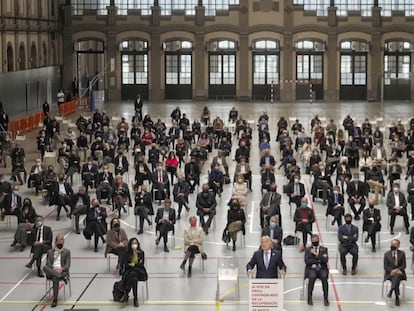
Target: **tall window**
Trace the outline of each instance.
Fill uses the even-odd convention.
[[[122,84],[148,84],[148,42],[140,40],[134,40],[132,41],[125,41],[120,44],[120,48],[122,60]]]
[[[294,0],[293,3],[295,5],[300,5],[304,6],[304,10],[307,11],[316,11],[316,12],[318,16],[327,16],[328,14],[328,8],[330,5],[330,0]]]
[[[94,10],[99,15],[106,15],[107,11],[106,7],[110,5],[110,0],[73,0],[71,1],[72,5],[72,9],[73,15],[83,15],[85,10]]]
[[[368,43],[359,41],[343,41],[340,46],[341,54],[340,72],[341,78],[341,85],[366,85],[367,81],[367,52],[369,51],[369,47]]]
[[[253,80],[253,84],[257,85],[264,84],[270,85],[271,84],[279,84],[279,42],[275,40],[260,40],[255,42],[252,47],[253,53],[253,63],[254,67]]]
[[[323,53],[325,49],[325,44],[319,41],[303,40],[295,43],[295,47],[297,52],[297,80],[317,80],[322,79],[323,75]]]
[[[193,46],[192,42],[188,41],[183,41],[175,40],[173,41],[168,41],[164,43],[165,58],[166,64],[166,71],[165,78],[166,84],[187,85],[192,83],[191,79],[192,73],[192,52]]]
[[[117,6],[119,15],[127,15],[129,9],[130,10],[140,10],[142,16],[143,15],[151,15],[151,8],[154,4],[154,0],[115,0],[115,5]]]
[[[180,10],[185,12],[185,15],[195,15],[195,8],[198,4],[198,0],[172,0],[174,1],[168,0],[159,0],[159,4],[161,8],[161,14],[164,15],[171,15],[173,10]]]
[[[210,77],[209,80],[211,85],[235,84],[236,80],[236,42],[228,40],[223,40],[219,41],[213,41],[208,43],[209,57],[209,73]]]
[[[203,4],[205,7],[206,15],[209,16],[215,16],[218,10],[225,10],[225,11],[229,10],[229,6],[232,5],[239,5],[239,0],[203,0]]]
[[[385,43],[384,50],[384,69],[385,75],[384,73],[385,80],[384,78],[385,85],[390,84],[392,79],[410,79],[411,56],[412,48],[412,43],[408,41],[390,41]]]

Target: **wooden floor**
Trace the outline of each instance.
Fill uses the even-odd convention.
[[[233,252],[221,242],[221,233],[226,223],[227,203],[231,195],[232,185],[225,185],[222,198],[218,201],[216,225],[206,239],[205,247],[208,258],[203,272],[196,260],[192,278],[187,278],[179,268],[183,255],[183,231],[187,226],[187,215],[176,223],[175,247],[170,240],[171,252],[167,254],[155,246],[153,229],[146,227],[143,235],[138,236],[146,254],[149,277],[149,300],[145,298],[143,286],[139,293],[141,310],[184,310],[248,310],[248,282],[245,272],[245,265],[259,245],[260,230],[259,219],[260,186],[258,141],[255,125],[259,116],[265,111],[270,117],[272,151],[279,162],[278,146],[275,142],[276,122],[282,116],[291,119],[298,118],[309,131],[310,120],[316,113],[324,120],[334,119],[339,125],[348,113],[359,123],[367,118],[385,128],[398,118],[405,123],[414,115],[414,106],[410,103],[374,103],[358,102],[336,103],[310,103],[216,102],[169,101],[160,103],[144,103],[144,113],[149,113],[153,120],[160,118],[170,125],[170,112],[177,106],[192,120],[199,117],[204,106],[209,106],[212,118],[218,115],[227,120],[228,111],[235,105],[239,112],[254,128],[251,165],[253,170],[253,192],[249,193],[247,212],[248,218],[246,239],[244,245],[238,240],[237,251]],[[402,220],[397,218],[394,235],[390,235],[387,226],[387,215],[384,199],[379,205],[382,215],[381,248],[375,253],[366,245],[359,250],[358,274],[354,276],[338,274],[337,265],[337,229],[325,220],[325,207],[317,200],[313,206],[316,216],[314,232],[320,234],[323,244],[329,248],[331,275],[329,282],[329,307],[323,307],[321,286],[318,281],[314,293],[315,306],[309,307],[301,298],[301,294],[304,266],[303,254],[294,246],[284,246],[283,254],[288,270],[284,286],[285,310],[375,310],[396,309],[391,302],[387,302],[380,296],[383,274],[383,252],[389,249],[391,238],[401,238],[402,249],[406,251],[408,279],[406,286],[406,300],[398,310],[411,310],[414,303],[414,283],[411,277],[411,255],[408,238],[404,231]],[[112,284],[119,278],[115,273],[115,263],[108,269],[108,263],[103,254],[105,248],[100,244],[99,253],[95,253],[82,236],[74,233],[70,220],[55,221],[55,208],[43,205],[39,197],[35,197],[32,191],[23,186],[20,192],[23,197],[32,197],[37,212],[46,216],[46,224],[52,227],[54,234],[63,233],[66,237],[66,246],[72,251],[72,265],[71,269],[72,295],[66,289],[66,300],[63,299],[63,287],[60,292],[58,310],[101,310],[134,309],[131,302],[127,307],[112,302]],[[29,258],[29,251],[22,252],[9,247],[16,226],[14,218],[9,229],[6,223],[0,223],[0,268],[2,276],[0,283],[0,310],[48,310],[50,298],[45,292],[44,280],[37,278],[33,272],[24,267]],[[231,255],[239,266],[240,286],[240,299],[236,298],[234,285],[222,283],[218,296],[222,303],[216,303],[217,291],[217,268],[219,260]],[[98,109],[103,109],[110,115],[126,116],[129,121],[133,113],[133,102],[97,104]],[[282,195],[282,214],[284,235],[293,234],[294,225],[289,213],[288,198]],[[27,134],[24,145],[27,155],[27,167],[31,166],[37,155],[34,132]],[[122,215],[122,227],[126,229],[129,237],[136,236],[134,215]],[[280,192],[287,179],[278,170],[276,179]],[[190,198],[190,215],[195,215],[195,193]],[[309,197],[310,176],[304,175],[303,180]],[[206,181],[209,163],[205,163],[201,180]],[[230,175],[234,174],[235,162],[229,161]],[[10,166],[0,172],[10,175]],[[135,176],[130,168],[130,181]],[[403,179],[401,188],[406,189],[406,183]],[[355,222],[361,229],[362,221]],[[230,160],[234,157],[234,147]],[[210,159],[216,154],[213,150]]]

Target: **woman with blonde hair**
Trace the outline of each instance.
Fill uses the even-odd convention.
[[[241,207],[246,207],[247,203],[247,195],[248,191],[247,184],[245,183],[243,175],[239,174],[236,178],[233,188],[232,198],[236,198],[239,202]]]

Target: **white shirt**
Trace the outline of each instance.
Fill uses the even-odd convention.
[[[382,158],[382,153],[380,148],[377,148],[377,153],[376,158],[377,160],[381,160]]]
[[[60,253],[57,257],[56,259],[55,257],[53,264],[53,268],[57,268],[61,269],[61,255]]]
[[[66,191],[64,184],[65,183],[59,183],[59,193],[67,194]]]
[[[265,263],[270,264],[271,252],[269,249],[268,251],[264,251],[263,254],[263,261],[265,265],[267,264]]]
[[[119,157],[118,167],[122,167],[123,166],[122,163],[122,156]]]
[[[396,207],[400,207],[399,193],[394,193],[394,198],[395,202],[394,206]]]
[[[245,164],[241,164],[240,169],[240,174],[244,174],[242,175],[246,174],[246,169]]]

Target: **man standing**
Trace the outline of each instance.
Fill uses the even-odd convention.
[[[397,215],[401,216],[403,217],[406,230],[406,234],[409,234],[409,223],[407,211],[407,202],[404,194],[400,192],[400,185],[397,183],[393,183],[393,190],[388,193],[387,197],[386,204],[388,208],[389,215],[391,216],[390,223],[390,235],[394,235],[394,230],[395,219]]]
[[[308,289],[308,305],[313,305],[312,295],[314,287],[315,282],[318,277],[321,280],[322,284],[324,299],[324,305],[329,307],[328,294],[328,282],[329,270],[327,266],[328,260],[328,249],[325,247],[319,245],[319,236],[315,234],[311,238],[312,246],[307,247],[305,251],[305,266],[306,264],[305,277],[309,278]]]
[[[202,186],[202,192],[198,193],[196,201],[197,213],[200,218],[200,223],[205,233],[208,234],[208,230],[214,217],[216,213],[216,208],[217,204],[214,192],[209,191],[209,185],[205,183]],[[205,222],[204,216],[208,216],[207,222]]]
[[[352,275],[356,275],[356,270],[358,259],[358,247],[357,243],[358,239],[358,227],[352,224],[352,215],[348,213],[345,216],[345,224],[339,227],[338,232],[338,238],[340,243],[339,248],[340,257],[343,270],[343,275],[347,275],[346,260],[346,254],[350,253],[353,257],[352,262]]]
[[[381,217],[380,210],[376,208],[375,207],[375,201],[371,199],[368,202],[369,207],[363,211],[363,231],[367,231],[368,235],[365,239],[365,243],[366,243],[371,239],[372,248],[372,252],[376,252],[376,232],[377,232],[381,230],[381,223],[380,225]]]
[[[395,297],[395,305],[400,307],[400,302],[399,298],[400,294],[399,286],[401,281],[407,279],[405,271],[406,265],[406,257],[404,251],[399,250],[400,245],[400,241],[397,239],[393,239],[391,242],[391,249],[384,254],[384,266],[385,274],[384,279],[391,281],[391,289],[387,295],[390,299],[394,291]]]
[[[283,260],[280,252],[272,248],[273,244],[272,239],[268,236],[262,236],[261,239],[261,246],[259,250],[255,251],[250,261],[246,266],[247,274],[249,278],[253,278],[253,270],[256,266],[256,278],[278,278],[279,276],[283,278],[286,273],[286,266]]]
[[[37,269],[37,273],[38,277],[45,277],[41,269],[41,261],[42,255],[51,249],[53,235],[52,231],[50,227],[43,224],[44,220],[43,216],[37,216],[36,219],[35,227],[32,231],[31,235],[34,239],[31,251],[32,255],[33,253],[32,258],[28,264],[26,264],[26,267],[31,269],[34,262],[36,262]]]
[[[66,283],[68,282],[69,274],[69,270],[71,263],[71,255],[69,249],[63,248],[64,244],[64,238],[63,234],[59,234],[55,240],[55,247],[47,252],[47,259],[45,267],[43,269],[46,275],[47,279],[51,279],[53,284],[53,300],[51,306],[53,308],[57,306],[58,293],[59,289],[59,281],[62,280]]]

